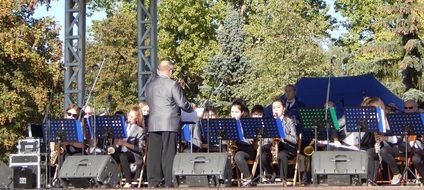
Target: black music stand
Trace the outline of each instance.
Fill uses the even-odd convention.
[[[387,118],[392,134],[395,135],[403,136],[403,137],[405,144],[405,165],[404,172],[402,176],[406,181],[408,178],[408,171],[411,172],[414,177],[416,177],[412,171],[409,167],[408,158],[408,135],[412,134],[415,135],[424,135],[424,114],[418,113],[395,113],[391,114],[387,114]]]
[[[110,139],[119,138],[124,139],[122,138],[127,138],[128,136],[126,129],[126,124],[125,117],[123,116],[113,115],[115,116],[99,116],[93,117],[93,116],[88,118],[88,128],[90,133],[90,137],[93,138],[93,133],[97,137],[107,141],[102,145],[107,146],[108,146],[112,144]],[[94,151],[96,155],[96,153],[98,151]],[[94,122],[93,120],[95,120],[95,124]],[[107,147],[102,147],[105,148]]]
[[[47,142],[46,143],[52,142],[56,142],[57,140],[64,141],[75,141],[81,143],[82,143],[84,138],[83,135],[81,124],[79,120],[71,119],[57,119],[55,120],[50,120],[50,133],[48,137],[46,137],[46,129],[47,125],[44,125],[44,135]]]
[[[329,113],[327,117],[330,117],[327,119],[325,118],[326,112],[324,108],[299,108],[300,118],[301,125],[303,126],[302,131],[302,138],[307,141],[311,141],[313,139],[325,139],[329,140],[326,127],[329,127],[338,130],[340,129],[337,118],[336,113],[334,108],[329,108]],[[329,142],[327,142],[327,150],[329,150]],[[317,151],[317,143],[315,143],[314,147]]]
[[[263,145],[263,138],[284,138],[285,136],[283,125],[280,119],[268,118],[241,118],[240,121],[242,128],[244,136],[247,139],[251,139],[258,138],[259,140],[259,161],[260,175],[257,177],[260,177],[260,183],[262,183],[262,177],[263,173],[262,168],[262,153],[261,149]]]
[[[47,124],[44,125],[44,136],[46,140],[46,144],[49,144],[51,142],[56,142],[56,144],[60,146],[62,142],[66,141],[70,142],[73,141],[77,142],[82,143],[84,138],[82,130],[81,123],[79,120],[71,119],[57,119],[53,120],[50,120],[50,131],[51,132],[47,133]],[[62,159],[58,158],[56,173],[60,170],[62,163]],[[51,180],[53,184],[57,180],[59,175],[55,174],[56,178],[56,179]],[[57,181],[60,182],[60,180]]]
[[[209,137],[209,142],[212,144],[219,144],[219,151],[222,152],[222,140],[242,140],[242,134],[240,126],[237,121],[238,120],[227,118],[223,119],[209,119],[209,129],[210,134]],[[208,119],[202,119],[201,122],[202,126],[207,126]],[[207,136],[207,133],[203,135]],[[205,129],[204,132],[206,131]]]
[[[272,118],[242,118],[240,120],[243,131],[244,137],[248,139],[259,138],[283,138],[285,137],[284,130],[282,127],[282,125],[278,126],[277,123],[276,119]],[[280,122],[281,124],[281,119]]]
[[[345,108],[346,126],[346,128],[348,132],[359,132],[358,148],[361,149],[361,132],[373,132],[384,133],[386,132],[383,126],[384,122],[378,122],[384,120],[383,114],[380,114],[384,111],[382,109],[374,107],[351,107],[349,108]]]

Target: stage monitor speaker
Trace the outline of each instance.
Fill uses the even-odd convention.
[[[67,156],[60,170],[59,179],[63,182],[65,186],[79,187],[83,188],[92,187],[115,187],[119,180],[119,172],[117,164],[115,160],[111,156],[107,155],[88,155],[84,156]]]
[[[367,182],[367,171],[368,160],[367,153],[363,151],[316,151],[312,156],[312,176],[314,184],[322,184],[334,186],[339,186],[361,185]]]
[[[0,162],[0,189],[9,189],[9,188],[13,189],[12,184],[13,186],[13,173],[12,168],[8,167],[6,164],[1,161]]]
[[[227,153],[177,153],[174,159],[173,168],[173,175],[177,186],[182,187],[211,187],[216,186],[223,182],[225,170],[227,169],[225,168],[230,166],[227,164],[228,158]]]
[[[34,174],[33,173],[31,168],[25,167],[13,167],[13,170],[14,188],[23,189],[32,189],[36,188],[36,175]]]

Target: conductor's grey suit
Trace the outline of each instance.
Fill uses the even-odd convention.
[[[172,187],[172,172],[173,160],[176,153],[177,144],[177,137],[180,126],[180,109],[189,112],[193,112],[192,104],[187,101],[178,83],[164,75],[159,75],[152,80],[147,86],[145,90],[146,100],[150,108],[148,131],[149,132],[148,143],[147,170],[149,186],[154,187],[158,186],[164,177],[165,187]]]

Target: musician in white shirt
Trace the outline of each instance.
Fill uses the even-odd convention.
[[[418,180],[422,181],[422,176],[424,176],[424,166],[423,162],[424,156],[424,147],[423,143],[424,141],[424,137],[421,135],[419,135],[416,140],[414,146],[415,150],[412,160],[414,166],[417,170],[420,175]],[[416,101],[414,100],[406,100],[404,104],[404,112],[407,113],[419,113],[418,105]]]

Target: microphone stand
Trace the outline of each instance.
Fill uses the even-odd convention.
[[[334,58],[335,59],[334,55],[330,60],[330,67],[328,75],[327,91],[326,94],[325,111],[325,117],[326,133],[326,137],[327,143],[326,150],[329,151],[330,149],[329,142],[330,144],[329,133],[330,128],[329,121],[329,116],[328,118],[329,112],[329,98],[330,94],[331,82],[332,68]]]
[[[43,125],[42,124],[43,127],[46,126],[46,135],[44,136],[45,148],[46,152],[44,153],[46,158],[46,160],[50,160],[49,156],[50,156],[49,152],[51,151],[49,148],[49,140],[51,123],[50,119],[51,117],[51,110],[50,110],[53,99],[53,97],[55,89],[54,85],[52,85],[52,89],[54,89],[50,92],[48,92],[48,103],[46,107],[44,112]],[[46,172],[47,173],[45,179],[45,187],[47,188],[49,183],[51,180],[51,170],[47,163],[49,162],[45,162]]]
[[[51,151],[50,148],[49,143],[50,143],[49,139],[51,131],[51,111],[52,103],[54,99],[54,95],[56,91],[58,84],[57,84],[59,80],[52,84],[52,85],[50,89],[50,92],[48,92],[48,103],[45,109],[44,114],[43,123],[42,127],[46,126],[46,130],[44,138],[45,147],[46,152],[44,153],[45,155],[46,160],[51,160],[49,159],[50,155],[49,152]],[[44,165],[47,173],[45,179],[44,183],[46,188],[48,187],[51,180],[51,169],[49,166],[47,161],[46,161]]]
[[[112,94],[110,92],[112,87],[114,83],[110,82],[108,87],[107,90],[108,93],[106,99],[106,105],[105,114],[109,114],[111,101],[112,101]],[[117,52],[120,56],[117,63],[114,68],[112,79],[114,79],[116,75],[118,69],[120,65],[122,60],[126,61],[125,57],[118,51]]]
[[[223,82],[222,80],[217,88],[214,88],[214,86],[211,88],[209,94],[208,99],[203,102],[203,106],[201,106],[206,108],[204,109],[208,111],[207,116],[207,127],[206,125],[207,131],[207,147],[208,147],[207,151],[209,154],[210,150],[210,109],[211,105],[210,104],[210,100],[213,94],[216,94],[216,89],[218,89],[222,86]],[[221,149],[221,147],[218,148]]]
[[[89,94],[85,103],[82,109],[83,110],[85,110],[88,105],[89,102],[97,82],[99,78],[100,74],[102,70],[106,59],[104,58],[100,66],[99,70],[98,70],[94,81],[90,89]],[[94,145],[97,140],[96,133],[96,123],[94,120],[93,125],[93,139]],[[84,147],[83,145],[82,151],[82,155],[84,155]],[[82,112],[81,111],[80,114],[78,118],[82,118],[81,117]],[[95,115],[94,118],[92,119],[95,119]],[[95,110],[95,108],[92,109]],[[83,129],[82,131],[84,131]]]

